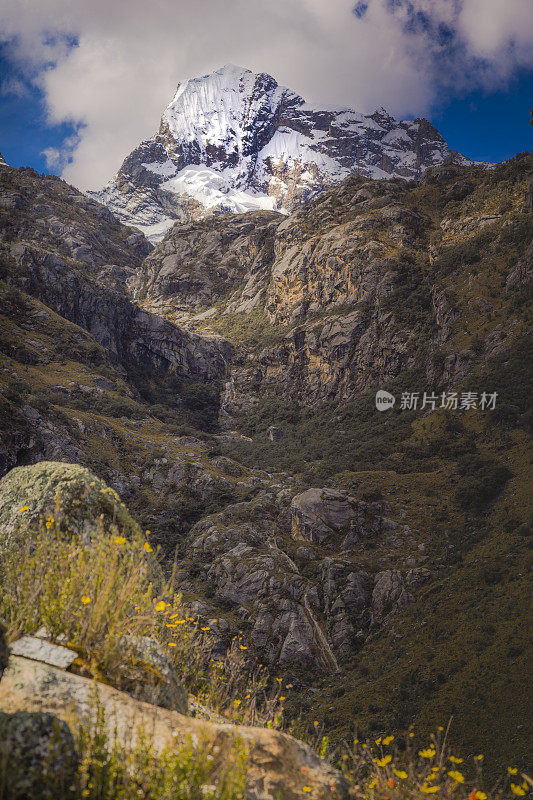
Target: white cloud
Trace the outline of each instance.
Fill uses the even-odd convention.
[[[444,95],[478,86],[489,88],[508,81],[518,66],[533,66],[533,1],[529,0],[369,0],[359,3],[359,16],[352,13],[356,0],[151,0],[150,4],[142,0],[39,0],[39,4],[27,0],[0,0],[0,39],[9,43],[9,53],[18,68],[44,89],[51,123],[69,121],[81,124],[75,144],[67,143],[59,161],[65,178],[83,188],[100,186],[116,171],[124,157],[139,141],[152,135],[178,81],[208,72],[230,61],[269,74],[312,101],[350,105],[366,112],[384,104],[396,116],[423,115]]]
[[[59,167],[62,161],[61,152],[58,148],[54,147],[48,147],[43,150],[42,154],[45,158],[46,165],[49,170],[53,170]]]

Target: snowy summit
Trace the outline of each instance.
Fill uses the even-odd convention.
[[[163,113],[158,134],[141,144],[126,158],[117,174],[105,188],[90,195],[104,203],[124,222],[138,227],[154,242],[158,242],[176,221],[189,221],[211,213],[240,213],[251,210],[275,210],[287,213],[308,199],[354,172],[374,178],[389,177],[416,178],[428,167],[447,162],[470,163],[465,157],[450,149],[439,133],[427,120],[397,121],[382,108],[367,116],[348,108],[322,108],[311,104],[264,73],[257,74],[233,65],[227,65],[212,73],[180,84],[174,97]]]

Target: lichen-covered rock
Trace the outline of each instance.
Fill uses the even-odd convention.
[[[117,686],[135,698],[167,709],[177,711],[183,714],[188,714],[188,693],[179,680],[175,670],[162,645],[150,637],[144,636],[124,636],[119,642],[117,648],[121,656],[121,661],[117,676]]]
[[[76,464],[43,461],[33,465],[12,469],[0,482],[0,549],[18,540],[22,533],[32,527],[38,528],[40,519],[53,516],[62,529],[78,535],[87,541],[97,530],[101,520],[106,527],[112,526],[126,535],[131,535],[138,527],[115,491],[85,468]]]
[[[76,769],[76,757],[74,740],[67,723],[50,712],[19,710],[12,713],[0,712],[0,757],[2,765],[2,798],[9,800],[21,798],[25,800],[56,800],[63,797],[69,796]]]

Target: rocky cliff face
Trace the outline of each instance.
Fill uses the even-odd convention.
[[[206,220],[173,229],[144,262],[131,284],[139,303],[199,328],[230,331],[238,319],[245,330],[248,319],[263,318],[263,346],[247,354],[242,349],[235,365],[233,403],[235,410],[282,386],[284,396],[314,404],[328,399],[347,400],[370,388],[376,388],[406,372],[422,369],[427,383],[436,389],[458,385],[473,368],[506,348],[523,326],[519,320],[509,329],[504,314],[479,283],[479,258],[498,259],[516,230],[525,230],[529,223],[526,196],[527,181],[509,198],[496,199],[506,180],[482,169],[452,165],[430,169],[417,185],[397,180],[375,181],[353,176],[286,218],[266,212]],[[470,335],[461,335],[468,314]]]
[[[450,149],[438,132],[426,119],[398,122],[382,108],[367,116],[347,108],[323,108],[309,104],[291,90],[279,86],[272,77],[229,65],[213,73],[180,84],[172,101],[163,113],[158,134],[143,143],[127,157],[118,173],[105,188],[91,195],[104,203],[124,222],[139,227],[154,242],[159,241],[176,220],[184,222],[212,213],[240,213],[252,210],[279,210],[289,212],[324,189],[338,183],[351,173],[374,177],[416,178],[428,167],[443,163],[470,163],[467,159]]]

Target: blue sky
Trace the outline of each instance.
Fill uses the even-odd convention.
[[[533,125],[529,125],[529,110],[533,103],[533,0],[297,0],[157,0],[157,12],[143,0],[93,0],[76,4],[68,0],[46,0],[23,4],[0,0],[0,151],[12,166],[31,166],[40,171],[53,171],[80,188],[100,188],[114,173],[127,153],[157,130],[161,113],[172,97],[178,81],[210,72],[228,62],[269,74],[313,103],[348,106],[368,114],[382,105],[397,118],[427,117],[440,131],[450,146],[473,159],[499,161],[533,148]]]
[[[473,92],[449,102],[429,116],[432,122],[439,130],[451,147],[476,160],[499,161],[507,159],[519,152],[533,149],[533,125],[529,124],[530,110],[533,105],[533,71],[523,71],[513,79],[507,88],[489,94],[479,91]]]

